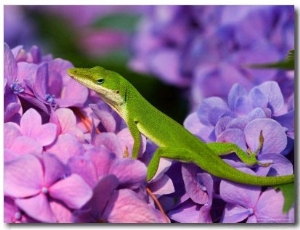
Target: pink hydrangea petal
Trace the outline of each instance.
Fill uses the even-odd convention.
[[[123,159],[119,159],[114,162],[109,171],[109,173],[113,174],[118,178],[119,182],[122,186],[127,187],[136,188],[141,186],[146,180],[147,169],[145,165],[140,161],[129,158],[125,158]]]
[[[39,66],[33,63],[23,62],[19,62],[17,63],[18,67],[18,79],[23,80],[28,80],[28,82],[30,82],[31,87],[33,82],[34,82],[34,78],[36,74],[36,71],[38,67]]]
[[[138,195],[131,190],[127,189],[123,189],[115,191],[107,205],[105,210],[103,214],[103,218],[107,220],[108,222],[113,223],[157,223],[157,218],[154,212],[148,204],[143,200],[138,197]]]
[[[37,129],[34,135],[35,136],[34,138],[44,146],[50,145],[55,140],[56,136],[56,125],[49,123],[43,125],[38,129]]]
[[[66,168],[63,164],[56,156],[52,154],[44,153],[42,157],[43,161],[44,169],[44,186],[51,186],[53,183],[62,178],[65,177],[66,173]]]
[[[12,145],[14,141],[17,137],[22,135],[18,125],[12,122],[8,122],[4,124],[4,148],[10,148]]]
[[[18,216],[20,213],[20,217],[21,215],[20,210],[18,208],[15,204],[14,200],[11,198],[7,196],[5,196],[4,199],[4,223],[14,223],[18,218],[15,217]]]
[[[84,149],[82,145],[73,135],[69,134],[64,134],[60,135],[55,143],[55,144],[48,148],[47,147],[47,152],[54,154],[64,163],[66,164],[69,159],[70,158],[74,156],[78,156],[83,154],[85,150]]]
[[[17,137],[14,142],[10,149],[12,151],[20,155],[31,154],[41,154],[43,149],[41,144],[33,139],[29,137],[25,136],[19,136],[21,137]]]
[[[93,163],[95,167],[97,175],[97,177],[104,176],[102,175],[108,174],[110,168],[116,158],[114,154],[107,151],[107,149],[101,148],[95,148],[88,150],[85,154]]]
[[[40,143],[44,146],[51,144],[55,139],[56,137],[56,125],[50,123],[42,125],[41,117],[39,113],[35,110],[31,108],[25,112],[22,117],[20,123],[21,130],[23,134],[23,135],[28,136],[34,139]]]
[[[92,196],[92,190],[88,184],[78,175],[77,174],[73,174],[68,177],[59,181],[49,188],[49,192],[51,197],[55,198],[64,202],[67,206],[71,208],[78,209],[82,207]]]
[[[117,135],[118,139],[122,149],[122,152],[129,151],[127,152],[132,153],[132,150],[134,142],[133,138],[128,128],[123,128]],[[145,136],[141,135],[142,140],[141,141],[141,146],[140,153],[143,153],[146,149],[146,140]]]
[[[100,133],[102,134],[97,135],[94,140],[94,145],[97,146],[104,146],[109,150],[114,153],[118,156],[122,158],[123,156],[123,152],[117,137],[116,134],[112,133]]]
[[[43,169],[41,164],[39,160],[34,155],[28,154],[11,161],[5,162],[4,171],[4,190],[5,194],[15,197],[24,197],[31,196],[36,194],[40,191],[43,181]]]
[[[85,181],[87,183],[92,187],[94,187],[96,184],[99,178],[97,174],[97,171],[94,164],[93,163],[89,158],[84,155],[85,156],[76,156],[69,159],[68,164],[69,167],[72,173],[75,173],[81,176]]]
[[[67,208],[67,207],[60,203],[56,201],[51,201],[50,204],[51,209],[58,223],[72,223],[73,221],[72,214],[71,210]]]
[[[183,164],[182,169],[182,175],[185,187],[185,189],[190,198],[196,203],[200,204],[204,204],[208,202],[209,198],[207,193],[203,188],[204,185],[201,186],[197,179],[198,168],[196,165],[190,164]]]
[[[101,123],[107,132],[115,132],[117,124],[115,119],[110,109],[106,109],[106,106],[99,104],[90,104],[89,106],[100,120]]]
[[[42,222],[54,223],[57,222],[55,217],[49,205],[48,199],[47,198],[45,194],[41,193],[39,195],[25,199],[16,199],[15,201],[18,207],[24,211],[27,215],[33,218]]]
[[[175,190],[173,183],[173,182],[169,176],[163,175],[159,180],[155,181],[148,185],[148,187],[156,197],[159,197],[166,194],[170,194],[176,191]]]
[[[65,108],[60,108],[55,111],[55,115],[57,119],[56,123],[60,130],[60,134],[68,133],[73,135],[77,137],[78,138],[83,139],[83,132],[78,128],[77,127],[77,123],[76,118],[73,111],[71,109]]]
[[[283,214],[285,213],[282,212],[284,200],[282,193],[273,189],[269,189],[262,193],[256,206],[255,212],[257,217],[257,221],[260,223],[287,223],[290,221],[288,217],[288,213]]]
[[[62,91],[63,93],[59,99],[57,99],[57,101],[61,108],[62,107],[68,107],[73,106],[82,107],[88,96],[88,89],[75,81],[71,79],[70,79],[63,88]],[[74,92],[77,92],[75,95]]]

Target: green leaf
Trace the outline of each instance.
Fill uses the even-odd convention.
[[[273,187],[276,189],[280,189],[283,194],[284,198],[283,213],[287,213],[290,210],[294,203],[295,195],[294,183],[290,183],[290,184],[277,185]]]
[[[290,50],[287,55],[285,59],[280,61],[271,63],[257,64],[252,64],[248,66],[251,68],[276,68],[281,69],[294,70],[294,50]]]
[[[106,28],[124,31],[127,32],[134,32],[135,29],[138,22],[140,18],[140,15],[136,14],[117,13],[115,14],[110,14],[99,18],[94,22],[92,26],[95,28],[103,29]]]

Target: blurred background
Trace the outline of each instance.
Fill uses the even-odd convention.
[[[5,6],[4,7],[4,41],[12,48],[22,44],[26,51],[34,45],[39,46],[44,55],[51,53],[54,58],[62,58],[70,61],[77,67],[93,67],[99,65],[118,72],[132,82],[141,93],[155,106],[176,120],[182,123],[187,114],[196,109],[202,99],[211,96],[219,96],[226,99],[230,87],[237,82],[243,84],[247,89],[267,80],[277,80],[287,99],[293,93],[294,81],[293,72],[274,70],[260,70],[247,68],[247,64],[272,62],[284,59],[288,51],[294,48],[294,6],[141,6],[127,5],[80,6]]]

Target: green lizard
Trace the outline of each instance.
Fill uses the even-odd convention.
[[[158,168],[160,157],[171,159],[178,161],[194,163],[209,173],[217,177],[239,183],[260,186],[270,186],[293,183],[294,181],[294,175],[290,175],[270,177],[251,175],[238,170],[224,162],[219,156],[226,153],[235,152],[242,161],[247,164],[252,165],[259,163],[256,159],[256,153],[245,153],[235,145],[230,143],[220,143],[206,144],[200,140],[178,123],[151,105],[135,88],[135,87],[119,74],[115,72],[107,70],[101,67],[96,67],[92,68],[76,68],[68,69],[68,74],[75,80],[85,86],[93,90],[124,119],[134,139],[134,144],[132,152],[132,157],[137,159],[141,143],[141,133],[155,143],[158,147],[148,166],[148,170],[147,181],[151,180],[154,176]]]

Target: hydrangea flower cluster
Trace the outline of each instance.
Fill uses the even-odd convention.
[[[135,71],[153,74],[167,83],[189,89],[189,97],[192,110],[196,108],[203,98],[211,96],[219,96],[225,99],[234,82],[243,84],[248,90],[266,80],[273,80],[280,83],[280,87],[287,98],[293,93],[293,73],[284,72],[273,69],[262,70],[248,68],[247,65],[252,64],[274,62],[285,58],[287,51],[294,48],[294,6],[288,6],[168,6],[156,6],[143,18],[133,42],[133,56],[130,65]]]
[[[66,75],[66,70],[74,66],[68,61],[57,58],[53,59],[50,55],[42,56],[38,47],[32,47],[28,53],[21,46],[11,49],[5,43],[4,48],[4,113],[4,161],[4,196],[5,203],[4,210],[6,223],[27,223],[32,222],[55,223],[89,222],[132,223],[144,222],[149,223],[167,221],[161,213],[155,208],[153,200],[149,201],[146,185],[146,165],[141,161],[130,158],[127,153],[131,152],[133,140],[123,121],[103,103],[93,104],[95,95]],[[174,189],[170,179],[166,176],[162,176],[156,183],[152,183],[153,194],[172,193]],[[144,146],[142,154],[146,151],[146,140],[143,138]],[[93,114],[93,121],[86,117]],[[162,180],[169,183],[158,183]]]
[[[230,165],[250,174],[265,176],[272,176],[293,174],[293,163],[289,159],[294,160],[294,116],[293,95],[286,104],[276,81],[267,81],[253,88],[249,92],[241,85],[237,83],[230,90],[227,102],[219,97],[211,97],[204,99],[196,111],[192,113],[186,118],[184,125],[190,132],[207,142],[226,142],[235,143],[246,152],[250,150],[253,154],[260,146],[260,132],[263,136],[264,141],[257,158],[260,163],[268,163],[267,167],[260,166],[250,167],[242,163],[233,156],[223,159]],[[259,187],[241,185],[223,180],[219,181],[214,180],[194,165],[184,164],[181,169],[188,196],[182,201],[177,209],[171,211],[171,216],[180,221],[185,221],[186,215],[185,209],[189,210],[189,215],[194,214],[194,218],[188,221],[196,222],[200,220],[206,222],[214,222],[214,218],[210,214],[218,211],[220,207],[219,199],[225,202],[221,219],[215,219],[223,223],[234,223],[243,221],[248,223],[283,222],[294,222],[293,208],[289,213],[282,214],[283,197],[282,193],[270,188],[266,190]],[[205,201],[199,200],[199,191],[207,194],[201,196],[202,200],[205,196]],[[203,211],[199,216],[195,216],[199,209]]]
[[[283,192],[270,188],[243,185],[216,178],[193,164],[183,163],[162,159],[156,177],[150,182],[146,181],[147,165],[157,147],[142,135],[142,147],[137,160],[131,158],[133,139],[123,120],[93,92],[74,81],[67,75],[66,70],[74,66],[69,61],[47,55],[43,56],[38,47],[34,46],[27,52],[20,46],[11,49],[4,43],[4,211],[6,223],[85,223],[89,222],[128,223],[168,223],[172,222],[187,223],[294,223],[294,207],[286,213],[281,212],[284,201]],[[246,152],[259,150],[261,134],[265,140],[256,158],[269,166],[256,165],[251,167],[243,163],[232,153],[223,159],[233,167],[250,174],[268,176],[293,174],[294,144],[294,97],[292,88],[280,87],[275,76],[287,77],[286,72],[266,71],[263,79],[257,70],[242,70],[237,64],[239,60],[248,60],[246,54],[254,49],[256,39],[265,44],[266,35],[272,42],[266,55],[272,50],[278,54],[289,47],[290,20],[289,7],[268,8],[260,7],[256,10],[239,8],[247,13],[233,19],[227,15],[231,7],[215,7],[177,7],[158,7],[153,22],[145,21],[144,42],[142,56],[133,65],[146,72],[149,67],[159,75],[167,77],[172,83],[198,88],[205,99],[198,105],[196,110],[187,117],[184,123],[185,128],[205,142],[233,142]],[[210,78],[227,84],[228,78],[234,76],[224,88],[230,89],[229,94],[225,91],[215,94],[215,88],[204,89],[194,82],[204,82],[196,76],[196,70],[216,71],[217,61],[223,69],[220,75],[208,74]],[[250,19],[258,20],[267,19],[276,29],[269,31],[267,35],[263,27],[259,35],[252,37],[239,24]],[[224,44],[227,35],[237,40],[231,44]],[[183,10],[192,10],[181,19],[176,16]],[[149,37],[148,33],[158,21],[160,26],[155,28],[156,32]],[[286,38],[280,41],[276,33],[286,34]],[[203,56],[205,52],[212,54],[207,61]],[[184,57],[184,64],[179,64],[179,57]],[[163,68],[161,63],[169,63],[169,68]],[[187,36],[191,30],[198,36]],[[146,64],[151,55],[151,66]],[[208,97],[210,93],[221,96]],[[216,41],[208,46],[208,40]],[[197,52],[205,48],[210,50]],[[275,11],[276,19],[272,18]]]

